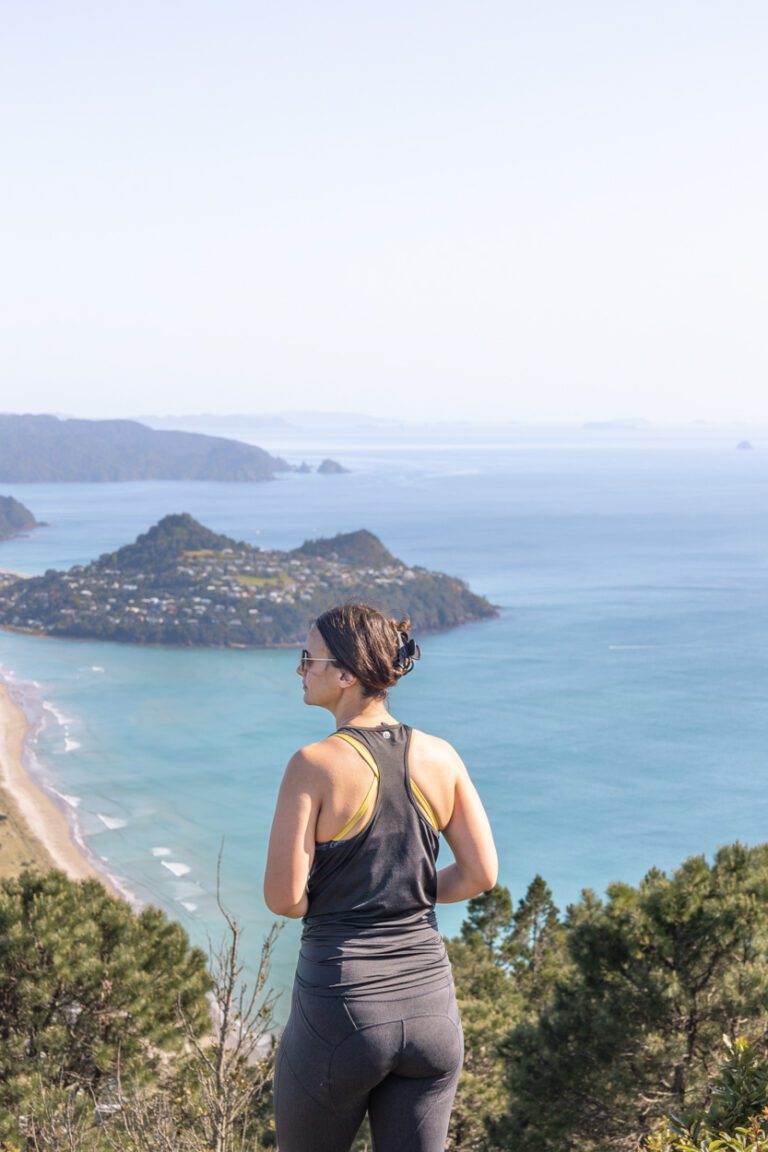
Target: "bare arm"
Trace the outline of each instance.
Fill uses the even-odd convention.
[[[456,863],[439,870],[437,876],[437,903],[449,903],[466,900],[490,889],[495,885],[498,875],[498,858],[489,821],[479,795],[460,756],[451,746],[447,745],[456,771],[453,813],[450,820],[442,831],[454,855]]]
[[[263,886],[264,901],[272,912],[290,918],[299,918],[306,913],[308,905],[306,885],[314,857],[315,830],[320,804],[316,762],[307,749],[300,749],[289,761],[281,784],[271,830]]]

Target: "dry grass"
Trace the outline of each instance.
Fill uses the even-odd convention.
[[[25,868],[37,868],[41,871],[47,871],[54,867],[53,861],[44,847],[31,833],[22,817],[14,800],[6,790],[0,787],[0,880],[16,876]]]
[[[262,577],[237,574],[233,578],[240,584],[251,587],[264,587],[284,588],[295,585],[287,574],[282,573],[271,577]]]

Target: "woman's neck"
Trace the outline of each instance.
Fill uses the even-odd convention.
[[[386,709],[354,710],[346,709],[342,707],[334,714],[337,728],[345,726],[374,727],[382,723],[397,724],[397,722]]]

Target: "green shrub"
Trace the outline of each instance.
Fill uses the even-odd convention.
[[[182,1042],[177,1013],[179,1003],[197,1035],[210,1029],[210,1009],[206,995],[212,985],[204,952],[191,946],[185,929],[152,905],[136,914],[125,901],[112,897],[98,880],[73,881],[56,869],[43,874],[27,870],[0,885],[0,1139],[15,1136],[15,1115],[23,1111],[34,1082],[77,1092],[98,1091],[119,1069],[124,1078],[151,1083],[166,1053],[178,1050]]]
[[[711,1088],[711,1101],[709,1107],[686,1115],[672,1116],[662,1129],[652,1135],[643,1146],[649,1152],[768,1152],[768,1060],[754,1042],[743,1036],[732,1041],[723,1036],[727,1056]]]

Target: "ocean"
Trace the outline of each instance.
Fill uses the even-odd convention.
[[[612,880],[636,884],[651,866],[671,871],[689,854],[712,855],[721,844],[765,840],[766,804],[762,771],[768,739],[765,687],[768,665],[768,450],[735,451],[736,433],[544,432],[506,428],[448,438],[444,433],[389,437],[369,432],[249,437],[295,464],[331,456],[351,470],[347,475],[288,474],[269,484],[165,483],[1,485],[50,526],[0,545],[0,567],[31,575],[88,561],[133,539],[167,513],[189,512],[208,527],[264,547],[293,548],[308,538],[367,527],[399,558],[460,577],[501,607],[500,618],[421,638],[422,661],[390,696],[393,716],[450,740],[462,755],[489,814],[500,858],[500,879],[517,903],[536,872],[547,881],[561,910],[589,887],[602,896]],[[0,665],[36,726],[30,753],[32,770],[56,791],[88,849],[139,901],[156,903],[185,925],[194,944],[217,943],[225,926],[216,903],[216,862],[221,850],[221,897],[242,923],[246,976],[254,980],[264,939],[275,919],[262,902],[262,878],[269,830],[282,771],[295,749],[334,730],[331,714],[303,706],[295,651],[178,650],[0,634]],[[268,985],[282,993],[274,1016],[279,1027],[286,1020],[302,922],[287,920],[275,947]],[[437,905],[439,927],[445,936],[458,933],[467,904]],[[439,866],[454,859],[443,842]]]

